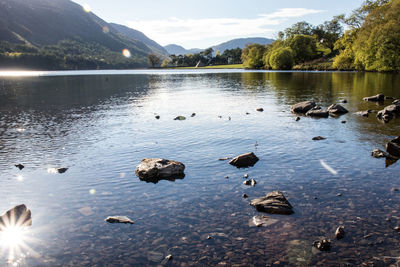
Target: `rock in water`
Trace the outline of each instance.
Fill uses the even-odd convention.
[[[254,179],[249,179],[251,180],[246,180],[242,183],[245,185],[250,185],[254,187],[257,183]]]
[[[253,152],[251,152],[249,153],[243,154],[236,157],[232,159],[229,163],[230,164],[239,168],[244,167],[250,167],[255,165],[259,159],[258,158]]]
[[[330,239],[324,239],[316,241],[315,241],[313,245],[315,247],[319,250],[322,251],[329,251],[331,247],[331,243]]]
[[[304,113],[304,114],[311,109],[316,106],[315,102],[313,101],[306,101],[302,102],[295,104],[291,106],[291,112],[294,113]]]
[[[258,211],[261,211],[273,214],[284,214],[288,215],[294,213],[293,208],[292,206],[281,192],[277,191],[272,191],[274,192],[269,193],[265,196],[260,198],[258,198],[251,200],[250,205],[254,206]]]
[[[328,107],[327,111],[331,114],[338,115],[348,113],[348,110],[346,109],[342,106],[338,104],[332,104],[332,105]]]
[[[324,140],[327,138],[320,136],[315,136],[317,137],[313,137],[312,140],[316,141],[320,140]]]
[[[386,144],[386,152],[390,154],[392,156],[397,157],[395,158],[400,158],[400,136],[393,139]]]
[[[191,116],[191,117],[195,117],[196,115],[196,113],[192,113]]]
[[[185,165],[180,162],[171,160],[156,158],[144,158],[141,162],[137,167],[136,171],[136,175],[142,180],[149,182],[157,183],[160,180],[164,179],[173,181],[177,178],[184,178],[184,173]]]
[[[342,239],[344,237],[345,233],[344,228],[343,226],[340,226],[336,229],[335,234],[336,238],[338,239]]]
[[[106,221],[110,223],[119,223],[130,224],[134,224],[134,223],[131,219],[126,216],[110,216],[105,219],[105,221]]]
[[[60,173],[61,174],[66,172],[68,169],[69,168],[59,168],[57,169],[58,173]]]
[[[4,227],[13,226],[22,227],[27,226],[31,226],[32,222],[31,213],[31,211],[30,211],[24,204],[16,206],[9,210],[0,217],[0,232]]]
[[[261,112],[265,111],[264,110],[263,108],[257,108],[256,111]]]
[[[160,116],[158,115],[155,116],[156,119],[160,119]]]
[[[22,170],[24,167],[24,165],[20,164],[16,164],[15,167],[16,167],[20,170]]]
[[[359,111],[354,114],[361,116],[366,117],[370,116],[369,115],[370,112],[371,114],[371,110],[368,110],[364,111]]]
[[[322,110],[321,107],[317,106],[319,107],[315,107],[309,110],[305,115],[307,116],[314,117],[318,117],[325,118],[329,117],[329,112],[325,110]]]
[[[368,97],[364,97],[363,100],[366,101],[370,101],[379,102],[377,101],[381,102],[385,100],[385,96],[383,94],[379,94],[377,95]]]
[[[186,117],[182,116],[178,116],[173,119],[175,120],[186,120]]]
[[[300,117],[296,117],[295,120],[295,121],[299,121],[300,119]]]
[[[375,158],[379,158],[388,157],[390,156],[388,153],[383,151],[379,149],[375,149],[371,152],[371,156]]]
[[[386,107],[378,112],[376,117],[386,123],[393,119],[395,117],[399,115],[400,115],[400,105],[393,104]]]

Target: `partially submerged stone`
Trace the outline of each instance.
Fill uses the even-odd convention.
[[[58,167],[57,172],[61,174],[64,173],[69,169],[67,168],[59,168]]]
[[[22,170],[25,166],[21,164],[16,164],[15,167],[16,167],[20,170]]]
[[[375,149],[371,152],[371,156],[375,158],[382,158],[391,156],[389,154],[389,153],[386,152],[379,149]]]
[[[386,123],[393,119],[395,117],[399,115],[400,115],[400,104],[396,105],[397,104],[393,104],[386,107],[378,112],[376,117]]]
[[[26,205],[22,204],[14,207],[6,212],[1,216],[0,217],[0,231],[7,227],[12,226],[20,227],[31,226],[32,223],[31,212],[26,206]]]
[[[242,183],[245,185],[250,185],[254,187],[257,183],[254,179],[248,179],[250,180],[246,180]]]
[[[315,247],[319,250],[322,251],[329,251],[331,247],[331,243],[330,239],[320,239],[322,240],[315,241],[313,245]]]
[[[249,167],[253,166],[257,163],[259,159],[258,158],[253,152],[248,152],[250,153],[243,154],[236,157],[232,159],[229,163],[230,164],[239,168],[244,167]]]
[[[265,111],[264,110],[263,108],[257,108],[256,111],[261,112]]]
[[[316,141],[320,140],[324,140],[327,138],[320,136],[315,136],[317,137],[313,137],[312,140]]]
[[[294,213],[292,205],[291,205],[281,191],[274,191],[270,193],[269,192],[266,196],[259,198],[258,198],[251,200],[250,205],[254,206],[258,211],[267,212],[267,213],[276,214],[283,214],[288,215]]]
[[[184,173],[185,165],[182,163],[177,161],[157,158],[144,158],[141,162],[137,167],[136,171],[136,175],[142,180],[149,182],[157,183],[160,180],[164,179],[173,181],[177,178],[184,178]]]
[[[328,107],[327,111],[331,114],[338,115],[348,113],[348,110],[342,106],[338,104],[332,104],[332,105]]]
[[[344,237],[345,233],[344,228],[343,226],[339,226],[336,230],[335,233],[335,237],[338,239],[342,239]]]
[[[365,111],[359,111],[355,113],[355,114],[359,116],[368,117],[369,115],[369,113],[373,112],[371,110],[367,110]]]
[[[186,120],[186,117],[184,116],[178,116],[173,119],[175,120]]]
[[[369,101],[380,102],[385,100],[385,96],[382,94],[376,94],[378,95],[368,97],[364,97],[363,100],[365,101]]]
[[[111,223],[119,223],[130,224],[134,224],[134,223],[131,219],[126,216],[110,216],[106,218],[105,221]]]
[[[392,156],[396,158],[400,158],[400,136],[389,141],[386,145],[386,152],[388,153]]]
[[[269,226],[278,222],[278,220],[277,219],[273,219],[267,216],[263,215],[259,216],[253,216],[249,221],[249,226],[254,226],[259,227],[263,226],[265,227]]]
[[[311,109],[316,106],[315,102],[313,101],[305,101],[303,102],[302,102],[295,104],[291,106],[291,112],[294,113],[306,113]]]
[[[320,109],[322,108],[318,106],[309,110],[305,115],[307,116],[314,117],[318,117],[325,118],[329,117],[329,112],[326,110]]]

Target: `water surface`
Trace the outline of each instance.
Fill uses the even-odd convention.
[[[17,204],[25,203],[32,211],[33,223],[21,254],[11,262],[24,266],[99,266],[124,265],[151,266],[161,264],[165,256],[171,254],[174,258],[165,264],[171,266],[213,266],[218,265],[255,266],[331,266],[393,263],[399,255],[400,236],[393,228],[400,224],[400,193],[391,189],[400,187],[399,162],[385,169],[385,160],[372,158],[369,153],[375,148],[383,149],[387,141],[400,134],[399,118],[382,125],[373,114],[367,118],[354,115],[357,110],[381,110],[384,106],[362,101],[363,97],[381,93],[400,99],[400,76],[391,74],[340,72],[260,72],[207,70],[203,71],[129,71],[33,73],[24,76],[0,77],[0,214]],[[278,222],[266,227],[250,227],[249,220],[259,214],[248,201],[274,190],[282,190],[296,210],[291,216],[267,215]],[[145,157],[158,157],[178,160],[186,165],[186,176],[173,182],[164,180],[154,184],[139,180],[134,173],[136,167]],[[350,112],[338,118],[316,119],[302,117],[297,123],[290,111],[291,104],[314,98],[323,108],[347,98],[345,106]],[[238,169],[219,159],[251,151],[261,159],[253,168]],[[311,244],[320,237],[332,238],[331,252],[316,253]],[[125,215],[136,221],[134,225],[109,224],[103,220],[109,215]],[[339,241],[333,240],[335,230],[340,224],[345,227],[346,237]],[[242,185],[244,173],[257,181],[256,187]],[[52,173],[53,168],[69,167],[65,174]],[[5,263],[9,255],[4,249],[0,254],[0,260]],[[311,141],[317,134],[326,137],[324,141]],[[22,172],[13,166],[19,163],[26,165]],[[187,116],[185,121],[172,120],[179,115]],[[256,112],[260,106],[265,112]],[[241,198],[245,192],[249,199]]]

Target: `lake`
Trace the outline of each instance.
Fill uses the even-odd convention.
[[[354,266],[362,264],[384,266],[395,263],[400,255],[400,234],[393,229],[400,224],[400,192],[392,189],[400,188],[400,162],[385,168],[385,160],[371,157],[371,151],[376,148],[384,149],[386,142],[400,134],[400,119],[395,119],[386,124],[379,122],[372,113],[369,117],[356,116],[355,112],[368,109],[381,110],[393,100],[385,101],[384,105],[362,101],[363,97],[380,93],[400,99],[400,74],[341,72],[276,72],[229,70],[145,71],[105,71],[0,73],[0,126],[0,214],[23,202],[32,212],[32,224],[17,248],[11,249],[5,244],[0,245],[0,261],[11,266],[186,266]],[[157,183],[148,183],[135,176],[135,169],[142,159],[154,157],[177,160],[185,163],[185,178],[173,181],[161,180]],[[281,190],[295,209],[293,215],[270,215],[268,226],[255,227],[251,223],[253,217],[262,214],[249,204],[251,200],[275,190]],[[347,114],[325,119],[315,119],[302,116],[299,122],[290,111],[291,104],[312,99],[325,108],[346,99]],[[252,151],[261,159],[252,167],[239,169],[219,159],[238,155]],[[134,221],[133,225],[106,223],[105,218],[111,215],[126,215]],[[332,240],[330,252],[320,252],[313,248],[313,241],[328,237]],[[333,234],[339,225],[345,226],[346,236],[336,241]],[[258,182],[254,187],[243,185],[245,174]],[[321,135],[327,139],[313,142],[312,137]],[[69,169],[60,175],[54,170],[61,167]],[[181,114],[186,120],[173,120]],[[21,171],[13,165],[26,165]],[[164,259],[168,254],[173,256],[168,262]]]

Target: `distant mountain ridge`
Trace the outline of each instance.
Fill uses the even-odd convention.
[[[108,51],[121,54],[123,49],[128,49],[131,55],[130,62],[137,62],[138,66],[147,66],[147,55],[159,50],[159,54],[166,55],[166,51],[162,47],[152,40],[148,38],[141,32],[116,24],[109,24],[91,12],[85,12],[82,7],[78,4],[69,0],[0,0],[0,41],[7,41],[11,43],[16,43],[28,45],[41,49],[48,45],[56,45],[60,42],[66,40],[73,40],[77,41],[83,45],[95,45],[99,47],[98,51],[106,49]],[[101,53],[93,56],[101,61]]]
[[[248,44],[256,43],[265,45],[270,44],[274,41],[276,40],[267,38],[260,37],[254,37],[250,38],[241,38],[233,39],[229,41],[210,47],[213,48],[215,54],[218,50],[221,53],[228,49],[234,49],[238,48],[238,47],[242,49]],[[173,54],[178,55],[193,54],[198,53],[206,49],[200,49],[196,48],[192,49],[186,49],[183,47],[179,45],[173,44],[169,44],[171,45],[164,46],[164,47],[168,52],[171,56]]]

